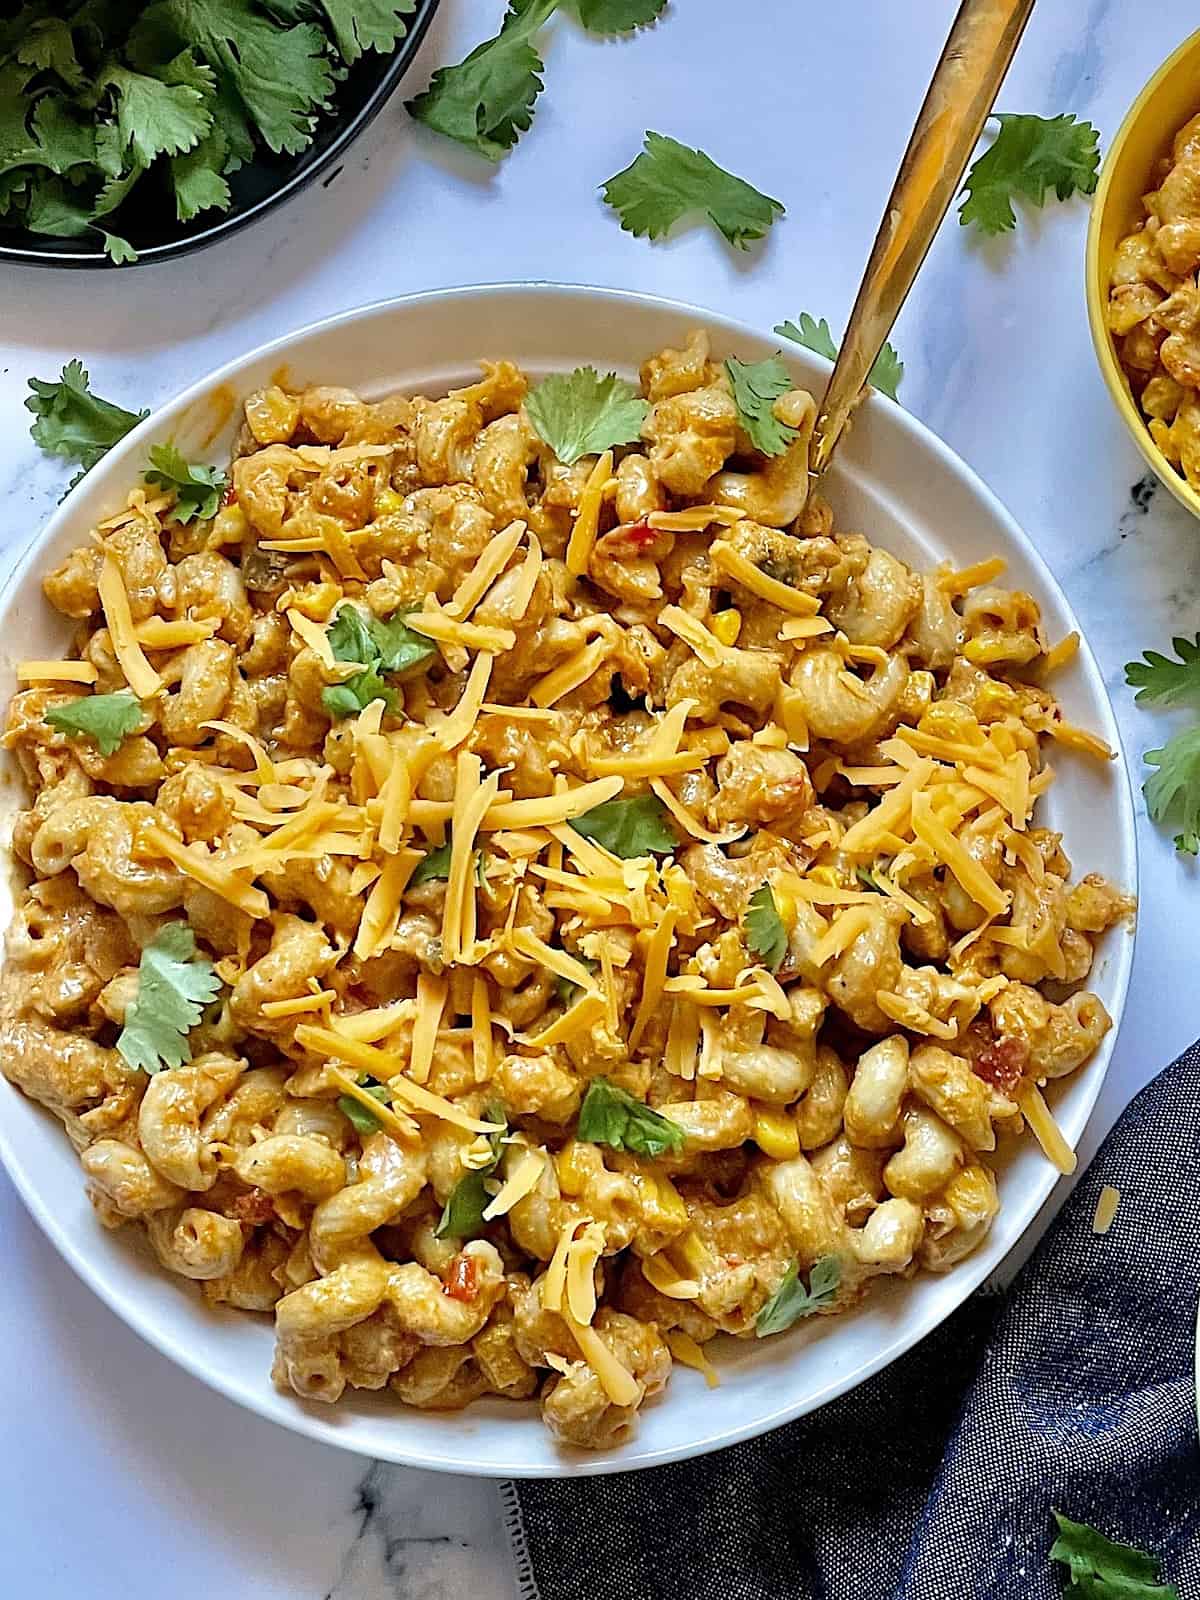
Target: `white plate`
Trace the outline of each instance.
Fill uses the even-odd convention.
[[[269,1381],[273,1342],[269,1319],[209,1308],[193,1285],[165,1273],[135,1247],[133,1230],[115,1235],[98,1226],[85,1196],[79,1163],[58,1122],[0,1079],[0,1153],[27,1206],[64,1257],[111,1308],[155,1347],[234,1400],[292,1429],[374,1458],[469,1474],[547,1476],[615,1471],[691,1456],[752,1436],[812,1410],[880,1370],[934,1328],[979,1285],[1018,1240],[1054,1187],[1055,1174],[1030,1138],[1012,1157],[1001,1176],[1002,1211],[985,1246],[946,1276],[886,1284],[852,1315],[815,1322],[763,1343],[724,1340],[717,1356],[723,1385],[709,1392],[698,1374],[677,1367],[665,1396],[645,1408],[636,1441],[604,1456],[562,1451],[544,1431],[534,1405],[489,1401],[452,1414],[420,1413],[375,1395],[359,1395],[328,1409],[280,1395]],[[231,363],[143,422],[92,471],[26,551],[0,606],[0,681],[8,686],[17,659],[62,655],[70,630],[41,597],[40,576],[81,542],[97,520],[121,508],[152,444],[173,437],[189,455],[225,459],[241,397],[272,380],[345,385],[374,398],[394,389],[436,391],[473,377],[479,357],[512,357],[534,374],[590,363],[634,376],[642,358],[704,325],[717,351],[755,360],[771,355],[779,343],[744,325],[688,306],[612,290],[530,284],[420,294],[340,315]],[[1000,553],[1009,561],[1009,581],[1034,593],[1055,639],[1079,625],[1028,537],[984,485],[948,448],[897,405],[872,395],[842,446],[830,492],[841,529],[856,529],[923,567],[947,558],[962,566]],[[1098,870],[1132,891],[1137,885],[1133,817],[1128,778],[1120,760],[1108,768],[1058,750],[1058,777],[1040,819],[1061,830],[1078,872]],[[1086,645],[1055,685],[1068,715],[1119,748],[1119,733],[1095,662]],[[1096,1099],[1110,1058],[1115,1029],[1093,1060],[1054,1096],[1055,1113],[1072,1145],[1078,1140]],[[1105,939],[1091,982],[1116,1021],[1123,1009],[1132,957],[1132,937],[1116,930]],[[820,394],[829,368],[820,358],[790,348],[785,355],[798,378]],[[21,788],[11,780],[0,789],[0,820],[10,826]],[[0,923],[12,916],[12,886],[3,886]]]

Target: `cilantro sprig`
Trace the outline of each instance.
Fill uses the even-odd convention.
[[[800,1280],[798,1262],[792,1263],[778,1287],[759,1312],[755,1322],[756,1337],[766,1337],[784,1331],[796,1322],[830,1306],[833,1302],[841,1279],[841,1261],[836,1255],[828,1255],[818,1259],[810,1270],[808,1287]]]
[[[173,514],[178,522],[185,524],[197,517],[204,520],[214,517],[228,485],[228,478],[224,472],[213,466],[190,464],[172,442],[151,447],[149,454],[150,465],[143,474],[147,481],[175,492],[176,498]]]
[[[643,150],[632,163],[602,185],[605,201],[617,212],[623,228],[636,236],[659,240],[684,216],[703,214],[731,245],[744,250],[767,233],[774,221],[786,211],[783,203],[764,194],[743,179],[722,168],[705,153],[651,130],[646,133]]]
[[[801,312],[797,323],[788,320],[774,326],[775,333],[832,361],[837,361],[838,349],[826,319],[815,320],[808,312]],[[867,384],[896,401],[897,391],[904,374],[904,364],[889,341],[885,343],[868,374]]]
[[[326,633],[335,660],[360,664],[363,670],[341,684],[326,686],[322,692],[322,701],[328,714],[336,720],[357,714],[375,699],[382,699],[390,710],[395,704],[395,691],[382,674],[399,674],[428,664],[436,653],[436,646],[428,639],[409,628],[399,613],[388,619],[379,619],[350,604],[343,604]]]
[[[1144,752],[1143,761],[1154,770],[1142,783],[1149,816],[1157,823],[1175,824],[1180,828],[1173,841],[1179,854],[1200,855],[1200,723],[1183,729],[1161,746]],[[1137,689],[1134,702],[1145,705],[1169,707],[1200,697],[1200,636],[1193,642],[1178,636],[1172,642],[1176,655],[1175,661],[1158,651],[1147,650],[1142,660],[1125,664],[1126,683]]]
[[[575,830],[623,859],[633,859],[654,853],[663,854],[674,852],[680,842],[669,824],[667,809],[654,794],[604,801],[570,823]]]
[[[126,736],[136,729],[142,717],[140,702],[131,691],[123,690],[114,693],[84,696],[46,710],[44,719],[49,725],[66,734],[89,737],[96,745],[102,756],[109,757],[116,753]]]
[[[484,1166],[467,1172],[456,1182],[447,1199],[440,1219],[435,1229],[435,1235],[440,1238],[472,1239],[482,1231],[484,1225],[483,1214],[492,1197],[484,1181],[495,1172],[501,1160],[503,1141],[507,1132],[506,1117],[502,1108],[492,1104],[485,1109],[486,1121],[502,1125],[487,1136],[492,1155]]]
[[[179,1066],[192,1058],[187,1034],[200,1022],[203,1010],[216,996],[221,986],[210,960],[197,954],[194,933],[185,922],[167,924],[142,951],[139,965],[137,995],[128,1008],[116,1048],[130,1067],[152,1073]]]
[[[1132,1546],[1112,1541],[1088,1524],[1074,1521],[1059,1512],[1053,1511],[1060,1532],[1050,1552],[1050,1560],[1068,1567],[1070,1582],[1063,1592],[1064,1600],[1180,1600],[1175,1584],[1160,1582],[1160,1560]]]
[[[571,465],[583,456],[637,440],[649,407],[631,384],[611,372],[602,378],[593,367],[586,366],[567,374],[552,374],[533,388],[526,397],[525,410],[535,430],[563,464]]]
[[[30,392],[24,405],[36,418],[29,431],[35,442],[46,452],[77,463],[81,469],[71,483],[72,487],[122,438],[148,415],[148,411],[132,412],[94,394],[90,387],[89,374],[78,359],[65,363],[58,382],[34,378],[28,380]]]
[[[1091,194],[1096,188],[1099,164],[1098,131],[1090,122],[1077,122],[1072,113],[1046,119],[1035,115],[994,114],[1000,128],[990,148],[971,165],[964,184],[964,199],[959,209],[960,225],[973,225],[987,236],[1014,230],[1017,222],[1011,201],[1018,196],[1041,208],[1051,188],[1061,202],[1076,193]]]
[[[1134,698],[1137,704],[1172,706],[1189,697],[1200,695],[1200,634],[1193,642],[1179,636],[1171,640],[1177,659],[1173,660],[1157,651],[1147,650],[1142,660],[1128,663],[1125,667],[1126,684],[1139,690]]]
[[[24,7],[0,35],[0,214],[6,224],[57,237],[96,237],[116,264],[136,259],[135,250],[111,220],[134,190],[150,205],[173,204],[179,222],[232,203],[227,176],[254,156],[257,143],[276,153],[297,154],[309,145],[343,71],[367,50],[391,51],[404,36],[416,0],[271,0],[160,0],[146,7],[70,0],[50,16],[41,5]]]
[[[753,953],[761,957],[768,969],[774,974],[781,966],[788,949],[788,931],[779,914],[770,883],[764,882],[750,897],[743,924],[747,947]]]
[[[554,12],[563,8],[562,0],[510,0],[498,34],[478,44],[461,62],[437,69],[425,91],[406,103],[410,116],[494,164],[500,161],[531,126],[537,100],[543,90],[545,65],[535,39]],[[668,0],[574,0],[574,11],[581,24],[591,32],[608,35],[631,33],[658,20]]]
[[[579,1112],[576,1136],[581,1140],[655,1158],[667,1151],[677,1153],[682,1150],[687,1135],[680,1126],[602,1076],[590,1081]]]
[[[774,401],[794,386],[783,360],[777,355],[757,363],[744,363],[732,357],[725,360],[725,368],[730,381],[740,423],[755,449],[768,456],[776,456],[784,452],[797,435],[797,429],[779,421],[774,414]]]

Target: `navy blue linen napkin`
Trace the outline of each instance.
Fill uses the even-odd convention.
[[[1006,1295],[980,1293],[914,1350],[870,1382],[804,1420],[706,1458],[626,1475],[505,1485],[521,1600],[1055,1600],[1064,1586],[1047,1559],[1054,1536],[1051,1507],[1159,1555],[1184,1600],[1200,1600],[1200,1478],[1193,1365],[1200,1254],[1200,1050],[1197,1044],[1138,1097],[1121,1118],[1030,1261]],[[1106,1237],[1092,1232],[1096,1201],[1105,1183],[1120,1189],[1121,1205]]]

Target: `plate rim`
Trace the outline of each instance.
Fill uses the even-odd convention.
[[[639,1470],[704,1455],[765,1433],[808,1414],[869,1380],[934,1331],[1016,1252],[1048,1203],[1072,1178],[1045,1182],[1026,1225],[999,1260],[989,1261],[984,1252],[966,1258],[952,1269],[959,1291],[912,1328],[905,1323],[864,1362],[831,1378],[819,1391],[722,1431],[636,1454],[563,1452],[558,1460],[535,1463],[467,1457],[460,1442],[457,1455],[427,1447],[406,1450],[403,1430],[397,1430],[395,1447],[382,1452],[375,1441],[370,1448],[377,1459],[428,1470],[495,1479],[549,1479]],[[245,370],[319,334],[419,304],[510,295],[525,299],[578,297],[616,307],[635,304],[648,310],[691,318],[706,329],[771,342],[756,324],[688,302],[638,290],[547,280],[526,280],[453,286],[379,299],[303,324],[221,364],[152,411],[97,466],[93,489],[139,446]],[[208,1386],[262,1418],[310,1438],[361,1455],[364,1445],[338,1435],[336,1407],[327,1418],[295,1399],[281,1415],[254,1386],[174,1346],[154,1326],[134,1290],[113,1282],[58,1218],[25,1171],[4,1120],[0,1116],[0,1158],[27,1209],[63,1259],[111,1311],[158,1352]],[[937,457],[1002,524],[1033,569],[1039,586],[1056,597],[1073,624],[1079,625],[1072,605],[1033,541],[998,496],[944,440],[896,402],[873,391],[865,404],[891,407],[893,424]],[[1107,685],[1084,631],[1080,626],[1080,655],[1088,665],[1108,721],[1103,733],[1116,750],[1121,776],[1114,784],[1115,822],[1132,859],[1132,893],[1138,893],[1140,866],[1131,773]],[[1113,1028],[1102,1046],[1103,1058],[1084,1085],[1078,1141],[1085,1135],[1106,1079],[1127,1003],[1137,935],[1136,918],[1132,928],[1111,930],[1116,946],[1112,1003]],[[27,580],[39,552],[68,523],[87,484],[86,476],[24,545],[0,591],[0,616]],[[832,363],[805,351],[805,356],[832,371]],[[0,1082],[0,1090],[20,1094],[16,1086]]]

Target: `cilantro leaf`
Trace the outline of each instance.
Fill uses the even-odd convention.
[[[227,209],[231,202],[231,192],[223,172],[229,159],[228,144],[221,130],[217,129],[192,150],[170,160],[170,179],[175,198],[177,219],[181,222],[189,221],[205,209]]]
[[[464,145],[489,161],[499,161],[531,125],[534,104],[543,87],[544,63],[530,41],[557,7],[558,0],[512,0],[498,35],[480,44],[461,63],[436,70],[426,91],[406,103],[409,113],[417,120]]]
[[[321,8],[327,16],[330,29],[341,56],[348,65],[353,65],[366,51],[391,52],[407,34],[405,19],[416,11],[416,0],[321,0]]]
[[[629,166],[602,186],[605,200],[619,215],[622,227],[636,236],[659,240],[682,217],[699,212],[706,216],[731,245],[746,250],[751,241],[762,238],[778,216],[784,214],[785,206],[714,163],[708,155],[655,132],[647,132],[643,150]]]
[[[70,23],[60,18],[46,17],[32,24],[14,52],[16,61],[39,70],[53,71],[71,88],[83,87],[84,74],[77,57]]]
[[[758,363],[743,363],[732,357],[726,360],[725,368],[731,384],[740,422],[755,449],[768,456],[778,456],[797,436],[797,429],[779,421],[775,416],[773,408],[774,401],[794,386],[783,362],[778,355]]]
[[[89,375],[77,359],[65,364],[58,382],[32,378],[28,380],[30,392],[24,403],[36,419],[30,430],[33,439],[45,451],[78,463],[82,469],[73,483],[99,461],[108,450],[150,413],[146,411],[134,413],[94,395],[89,388]]]
[[[131,691],[123,690],[114,693],[84,696],[47,710],[44,719],[51,726],[66,734],[88,736],[94,741],[103,757],[111,756],[117,751],[126,735],[134,731],[141,719],[142,713],[139,701]]]
[[[395,692],[387,685],[374,668],[369,668],[343,683],[324,687],[322,691],[322,702],[328,714],[335,720],[357,715],[376,699],[382,700],[389,711],[395,706]]]
[[[336,83],[324,32],[309,22],[286,27],[258,10],[252,0],[161,0],[145,10],[134,31],[134,40],[169,40],[176,51],[193,47],[212,67],[272,152],[297,154],[310,143],[318,112],[328,106]]]
[[[579,367],[569,374],[552,374],[533,388],[526,397],[525,410],[535,430],[564,464],[570,465],[585,455],[637,440],[648,410],[648,403],[639,396],[632,385],[611,372],[601,379],[594,367]]]
[[[743,923],[747,946],[754,954],[759,955],[772,973],[777,972],[788,950],[788,932],[778,912],[770,884],[765,882],[751,895]]]
[[[206,105],[206,96],[191,85],[166,83],[157,77],[122,67],[110,68],[99,87],[111,89],[114,97],[121,148],[129,150],[135,163],[146,168],[158,154],[178,155],[190,149],[212,128],[212,116]]]
[[[353,1096],[345,1094],[338,1097],[337,1105],[359,1134],[366,1135],[378,1131],[382,1126],[380,1120],[376,1117]],[[390,1090],[384,1084],[373,1083],[361,1085],[368,1095],[385,1105],[390,1104]]]
[[[651,24],[660,17],[668,0],[576,0],[576,8],[581,24],[590,31],[601,34],[627,33]]]
[[[1142,784],[1149,814],[1155,823],[1178,822],[1183,830],[1175,836],[1176,851],[1192,855],[1200,854],[1200,725],[1185,730],[1170,740],[1162,747],[1146,751],[1143,758],[1146,764],[1158,769]]]
[[[211,961],[196,954],[194,933],[185,922],[167,924],[142,951],[139,967],[138,992],[127,1011],[116,1049],[130,1066],[153,1074],[167,1067],[176,1067],[192,1058],[187,1036],[200,1020],[204,1007],[214,999],[221,987]]]
[[[1200,693],[1200,634],[1193,642],[1178,636],[1171,641],[1179,660],[1174,661],[1159,652],[1146,650],[1143,661],[1126,663],[1126,684],[1139,689],[1134,701],[1139,704],[1169,706]]]
[[[634,859],[652,853],[670,853],[678,847],[678,839],[667,821],[668,813],[661,801],[654,794],[627,798],[618,798],[599,804],[572,821],[570,825],[583,836],[594,841],[623,859]]]
[[[400,614],[388,619],[378,619],[349,604],[341,605],[326,632],[335,660],[362,664],[365,670],[343,684],[328,686],[322,690],[322,702],[331,717],[338,719],[357,714],[376,698],[383,699],[389,710],[395,706],[395,692],[382,678],[381,673],[399,673],[428,663],[436,654],[436,646],[428,639],[409,628]]]
[[[1160,1584],[1160,1561],[1132,1546],[1111,1541],[1088,1524],[1075,1522],[1058,1512],[1053,1511],[1060,1533],[1050,1551],[1050,1560],[1069,1567],[1071,1583],[1065,1594],[1081,1600],[1180,1600],[1174,1584]]]
[[[818,1259],[810,1271],[808,1288],[800,1281],[797,1261],[792,1263],[778,1287],[758,1313],[755,1324],[756,1336],[761,1338],[784,1331],[797,1321],[829,1306],[834,1300],[841,1276],[841,1259],[835,1255],[827,1255]]]
[[[685,1132],[679,1125],[654,1110],[602,1076],[591,1079],[580,1109],[576,1132],[580,1140],[655,1158],[667,1151],[678,1153],[684,1146]]]
[[[409,887],[415,887],[430,881],[447,879],[450,871],[452,848],[452,841],[448,839],[443,845],[429,850],[415,868],[408,882]]]
[[[387,619],[370,618],[367,624],[368,632],[378,658],[379,671],[396,674],[427,663],[437,655],[437,648],[433,641],[410,628],[400,614]]]
[[[451,1237],[463,1240],[474,1238],[482,1231],[484,1224],[483,1213],[492,1198],[483,1181],[498,1168],[502,1153],[502,1143],[508,1128],[504,1126],[487,1136],[491,1147],[491,1159],[484,1167],[469,1171],[456,1183],[447,1199],[440,1219],[435,1229],[435,1236],[439,1238]],[[507,1124],[503,1109],[493,1104],[485,1107],[485,1117],[488,1122]]]
[[[1090,195],[1096,188],[1099,163],[1098,132],[1088,121],[1078,123],[1071,113],[1048,119],[1032,115],[995,114],[1001,128],[990,148],[970,167],[964,185],[965,199],[959,209],[960,225],[974,224],[987,236],[1015,229],[1016,219],[1011,203],[1014,196],[1021,196],[1039,207],[1044,204],[1047,189],[1052,188],[1061,202],[1077,192]]]
[[[798,323],[787,321],[774,326],[774,332],[832,361],[837,359],[838,347],[824,318],[817,322],[806,312],[801,312]],[[904,373],[904,365],[891,343],[886,341],[868,374],[868,384],[893,400],[897,400],[897,390]]]
[[[228,483],[225,473],[215,467],[189,464],[173,442],[152,447],[149,452],[150,467],[143,473],[146,481],[174,491],[177,499],[172,514],[184,525],[197,516],[204,521],[215,516]]]

